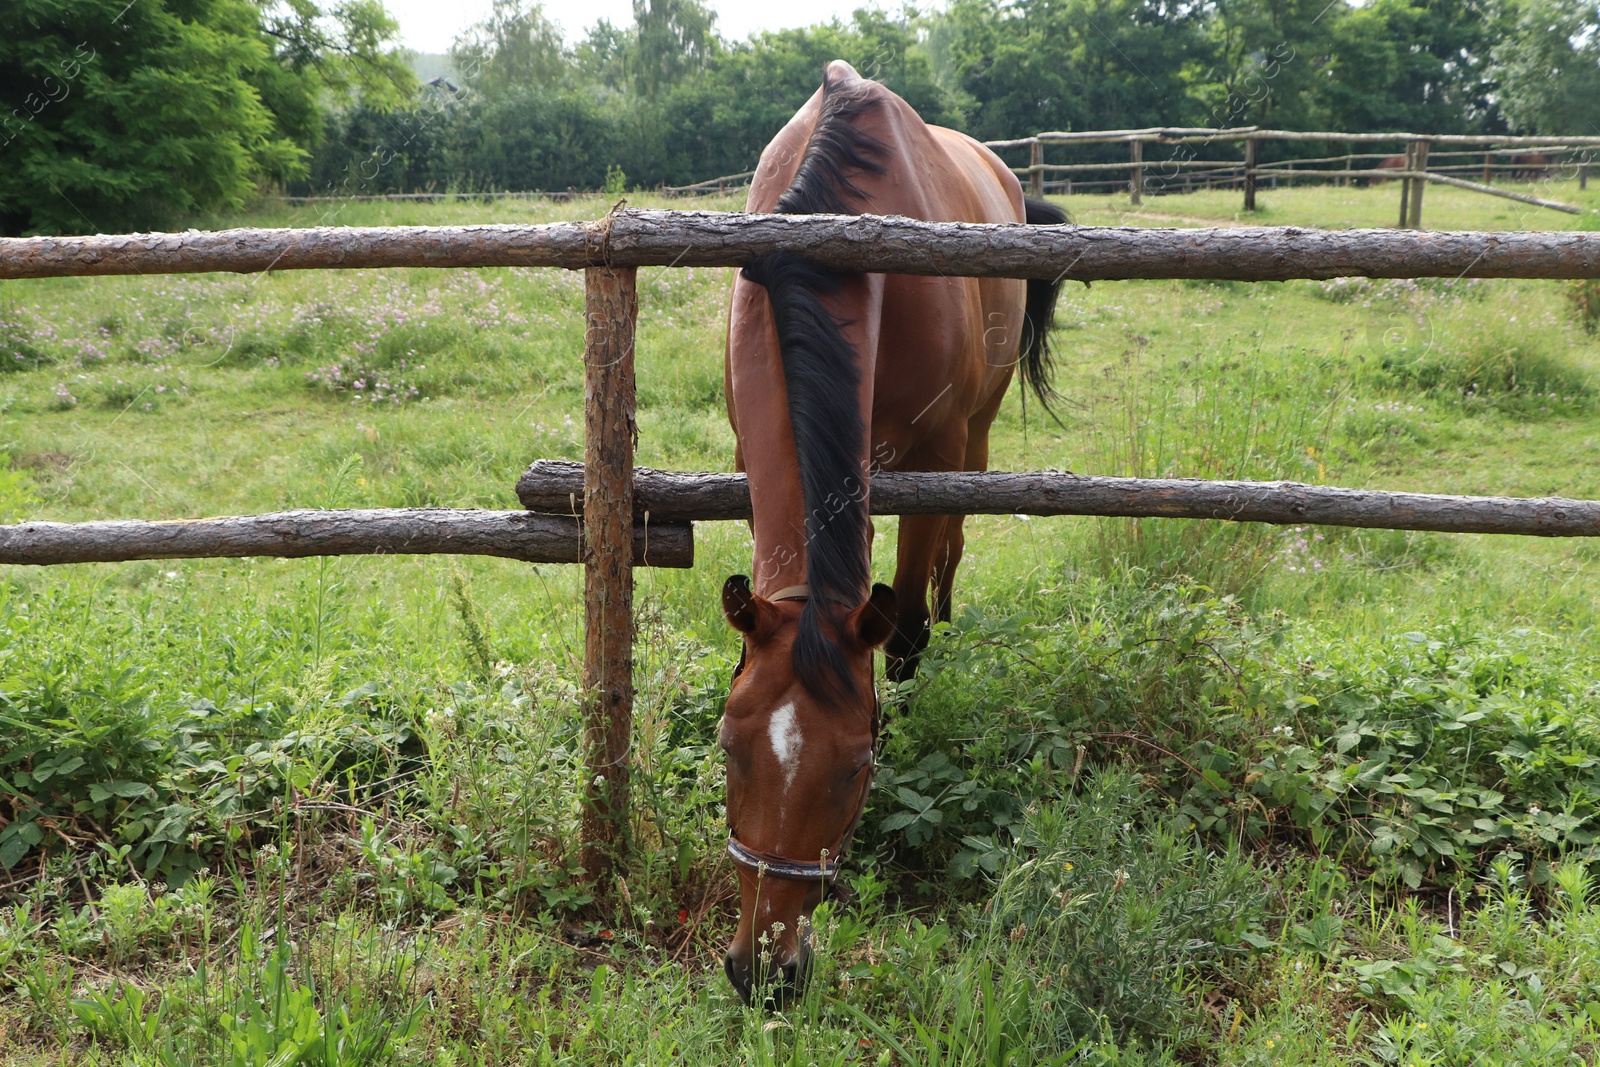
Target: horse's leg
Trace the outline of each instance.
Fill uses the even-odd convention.
[[[897,600],[896,629],[885,645],[886,677],[895,682],[907,680],[914,675],[920,653],[928,642],[930,614],[928,600],[930,579],[945,552],[947,516],[922,515],[901,517],[897,549],[897,566],[893,585]]]
[[[885,646],[887,676],[894,682],[909,679],[916,671],[918,657],[929,640],[929,595],[932,578],[946,550],[947,515],[903,516],[900,520],[894,588],[898,601],[895,631]],[[958,471],[967,452],[967,421],[947,422],[905,457],[896,469],[922,471]]]
[[[937,557],[933,576],[934,596],[933,618],[938,622],[950,622],[952,615],[952,592],[955,573],[960,563],[964,548],[964,516],[947,516],[944,538],[944,551]]]
[[[934,618],[940,622],[949,622],[952,616],[952,595],[954,578],[964,551],[964,515],[948,516],[944,533],[944,550],[937,555],[933,576],[934,594]],[[1006,381],[1002,381],[992,398],[969,420],[966,451],[962,469],[966,471],[982,471],[987,469],[990,427],[1004,398]]]

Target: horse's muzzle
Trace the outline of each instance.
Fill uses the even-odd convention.
[[[766,973],[758,977],[749,959],[739,957],[731,952],[725,956],[724,969],[729,980],[746,1005],[770,1006],[780,1011],[794,1001],[803,991],[811,970],[811,952],[803,943],[794,958],[782,963],[774,961],[766,965]]]

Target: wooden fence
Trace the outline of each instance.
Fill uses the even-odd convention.
[[[625,853],[632,726],[632,568],[636,565],[688,566],[692,561],[691,520],[749,515],[748,490],[739,476],[636,472],[633,465],[636,270],[643,265],[738,267],[767,252],[790,251],[839,269],[922,274],[1071,279],[1204,278],[1259,281],[1363,275],[1375,277],[1600,278],[1600,233],[1423,233],[1256,228],[1197,230],[944,224],[868,216],[788,216],[622,211],[595,222],[524,226],[226,231],[63,238],[0,239],[0,279],[139,274],[398,267],[546,266],[585,270],[585,461],[580,475],[575,465],[535,464],[518,484],[525,504],[554,515],[431,509],[289,513],[187,522],[25,523],[0,529],[0,563],[36,564],[193,556],[467,552],[585,565],[585,652],[583,678],[586,762],[583,864],[592,877],[604,880]],[[1270,483],[1174,481],[991,472],[978,474],[879,474],[873,478],[872,506],[877,513],[989,513],[1129,515],[1562,536],[1600,536],[1600,502],[1449,497]]]
[[[1493,186],[1495,174],[1517,176],[1542,173],[1557,164],[1555,158],[1532,163],[1531,156],[1568,157],[1582,189],[1586,189],[1600,136],[1536,137],[1505,135],[1438,135],[1407,133],[1350,133],[1276,130],[1253,127],[1219,129],[1154,127],[1145,129],[1038,133],[1032,137],[984,142],[991,149],[1029,148],[1029,165],[1009,168],[1028,182],[1031,195],[1124,186],[1136,206],[1155,182],[1165,187],[1182,180],[1184,192],[1223,185],[1242,190],[1244,210],[1255,211],[1258,188],[1300,181],[1401,181],[1398,228],[1421,228],[1422,189],[1429,183],[1448,185],[1567,213],[1582,213],[1580,207]],[[1259,162],[1260,144],[1268,141],[1396,145],[1397,152],[1371,152]],[[1129,161],[1044,164],[1045,145],[1087,145],[1128,143]],[[1145,159],[1145,145],[1188,146],[1244,142],[1243,159],[1204,159],[1182,154],[1164,159]],[[751,180],[754,170],[675,187],[662,187],[665,193],[683,195],[724,192]],[[1085,180],[1068,177],[1051,183],[1049,176],[1064,176],[1118,172],[1125,177]],[[1429,160],[1459,159],[1472,156],[1473,162],[1429,166]],[[1400,159],[1402,166],[1356,166],[1357,162],[1382,162]],[[1450,152],[1431,151],[1436,146],[1475,149]],[[1481,176],[1481,182],[1467,181],[1465,174]]]
[[[1548,168],[1550,159],[1534,166],[1528,156],[1579,155],[1574,165],[1581,189],[1585,188],[1600,136],[1538,137],[1503,135],[1438,135],[1407,133],[1352,133],[1274,130],[1251,126],[1222,129],[1169,128],[1105,131],[1046,132],[1025,138],[984,142],[992,149],[1029,148],[1029,165],[1010,169],[1028,179],[1031,194],[1044,196],[1047,175],[1124,170],[1131,203],[1140,204],[1152,169],[1161,172],[1164,179],[1182,175],[1191,186],[1197,173],[1205,183],[1214,183],[1218,177],[1242,189],[1244,211],[1255,211],[1257,190],[1264,177],[1275,188],[1279,180],[1401,180],[1398,227],[1416,229],[1421,227],[1422,192],[1428,183],[1445,184],[1565,212],[1579,214],[1582,208],[1491,186],[1494,172]],[[1258,163],[1260,144],[1271,141],[1361,144],[1394,144],[1402,147],[1400,154],[1367,153]],[[1084,145],[1128,143],[1128,163],[1044,164],[1045,145]],[[1145,145],[1190,146],[1244,141],[1243,160],[1199,159],[1184,155],[1162,160],[1145,160]],[[1430,150],[1435,147],[1475,147],[1483,152],[1483,163],[1429,168]],[[1400,158],[1402,166],[1355,168],[1356,159],[1386,161]],[[1483,182],[1471,182],[1445,174],[1445,170],[1482,173]],[[1434,153],[1433,159],[1479,154],[1475,152]],[[1305,169],[1331,163],[1344,165],[1342,170]],[[1495,156],[1512,157],[1497,163]]]

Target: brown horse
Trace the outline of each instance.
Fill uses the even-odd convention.
[[[783,1002],[803,984],[809,961],[809,916],[832,882],[872,784],[878,719],[872,650],[885,644],[889,677],[907,678],[928,638],[931,585],[938,619],[949,620],[952,581],[963,550],[962,517],[906,516],[900,525],[895,584],[870,586],[871,529],[867,496],[871,470],[981,470],[986,467],[989,429],[1017,365],[1045,405],[1051,395],[1045,334],[1059,284],[1014,280],[833,273],[791,255],[774,253],[748,266],[734,283],[724,373],[738,468],[748,472],[753,507],[754,579],[734,575],[723,587],[724,614],[744,640],[718,739],[727,755],[728,846],[741,880],[741,918],[726,958],[726,973],[741,995]],[[1065,214],[1050,205],[1024,200],[1018,180],[994,154],[964,134],[928,125],[898,96],[837,60],[827,66],[821,88],[765,149],[748,198],[749,212],[856,214],[865,211],[938,221],[1062,223]]]
[[[1381,172],[1386,171],[1403,171],[1407,169],[1407,161],[1404,155],[1396,155],[1383,158],[1373,169],[1375,173],[1370,179],[1370,185],[1377,185],[1390,180]]]

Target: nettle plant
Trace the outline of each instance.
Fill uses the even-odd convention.
[[[1290,812],[1294,821],[1328,844],[1337,844],[1369,863],[1381,881],[1401,881],[1411,888],[1448,877],[1453,870],[1479,871],[1495,855],[1537,859],[1562,856],[1582,862],[1596,858],[1600,787],[1600,682],[1558,655],[1544,655],[1539,635],[1522,629],[1503,636],[1476,634],[1454,626],[1359,644],[1332,644],[1302,651],[1311,668],[1299,691],[1288,698],[1297,725],[1275,729],[1267,753],[1252,770],[1251,792]],[[1546,865],[1534,865],[1534,878],[1543,877]]]
[[[897,858],[928,870],[943,868],[959,880],[1000,871],[1028,807],[1072,793],[1086,764],[1136,754],[1141,762],[1175,745],[1201,766],[1216,788],[1228,789],[1222,774],[1243,763],[1219,741],[1219,725],[1231,734],[1240,709],[1260,705],[1263,671],[1282,635],[1279,619],[1251,617],[1232,597],[1218,597],[1203,586],[1171,583],[1147,592],[1075,591],[1065,602],[1096,605],[1082,616],[990,615],[970,606],[950,625],[939,627],[918,678],[896,693],[910,704],[888,710],[883,766],[868,815],[869,840],[897,849]],[[1158,751],[1140,749],[1135,738],[1164,737]],[[1186,775],[1182,763],[1167,769]]]
[[[972,607],[935,635],[922,675],[906,689],[915,713],[889,710],[883,761],[863,841],[915,871],[964,879],[1002,871],[1029,809],[1074,792],[1086,768],[1131,762],[1161,789],[1184,828],[1219,840],[1297,834],[1369,870],[1377,882],[1415,887],[1479,873],[1498,855],[1528,865],[1535,879],[1545,879],[1549,859],[1600,859],[1600,676],[1536,632],[1484,633],[1466,621],[1364,641],[1316,639],[1305,628],[1292,635],[1281,618],[1253,616],[1202,587],[1174,584],[1140,595],[1075,591],[1068,602],[1097,605],[1082,616],[989,615]]]

